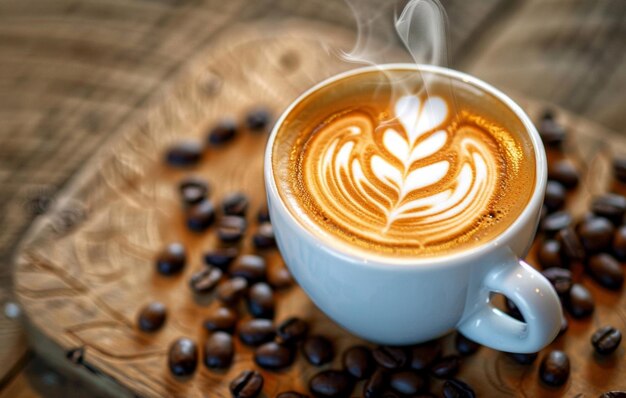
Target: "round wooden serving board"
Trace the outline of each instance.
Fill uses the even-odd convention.
[[[202,266],[202,253],[218,244],[213,230],[197,235],[186,230],[177,192],[177,182],[186,175],[198,174],[210,181],[214,203],[230,192],[243,191],[251,197],[249,234],[256,230],[255,214],[265,199],[262,174],[262,161],[267,135],[242,130],[235,141],[222,148],[208,149],[200,165],[190,170],[174,170],[163,165],[163,152],[168,144],[183,137],[204,138],[209,128],[223,117],[233,116],[241,120],[248,109],[262,104],[278,115],[295,97],[316,82],[355,65],[344,64],[336,55],[338,48],[350,49],[351,37],[326,26],[288,22],[268,36],[264,27],[234,26],[206,53],[200,54],[156,107],[130,130],[120,132],[79,174],[55,204],[53,210],[37,221],[21,248],[14,273],[16,294],[24,310],[28,330],[35,349],[66,370],[92,381],[94,386],[114,396],[174,397],[229,397],[228,382],[243,369],[254,368],[251,349],[236,342],[235,364],[226,372],[210,371],[201,364],[194,376],[184,381],[172,377],[167,367],[167,348],[173,340],[184,335],[193,339],[202,347],[206,334],[201,325],[204,317],[218,303],[210,299],[197,302],[188,286],[189,275]],[[518,365],[503,354],[485,348],[465,359],[459,377],[472,385],[480,396],[578,396],[593,397],[606,390],[625,388],[626,361],[624,344],[613,356],[603,359],[594,355],[588,337],[600,325],[611,324],[626,332],[626,294],[605,291],[585,278],[598,303],[591,320],[579,321],[570,319],[570,330],[550,346],[566,350],[572,360],[572,373],[566,386],[554,389],[540,383],[537,374],[539,360],[529,366]],[[580,215],[591,194],[605,191],[610,183],[609,135],[596,126],[561,112],[558,116],[571,132],[567,152],[584,172],[583,184],[568,200],[571,208]],[[313,332],[333,337],[338,353],[360,340],[344,331],[318,311],[300,289],[296,286],[278,293],[277,322],[293,314],[311,321]],[[292,389],[308,393],[307,381],[317,370],[299,355],[293,367],[281,372],[261,371],[265,377],[264,397],[274,397],[279,391]],[[190,260],[182,275],[166,279],[155,272],[154,257],[166,243],[180,240],[186,244]],[[163,329],[153,335],[140,332],[135,325],[138,309],[151,300],[160,300],[168,305],[169,317]],[[534,119],[543,110],[543,105],[520,100]],[[278,252],[263,253],[272,268],[283,266]],[[611,148],[626,151],[625,143],[612,141]],[[243,252],[254,252],[248,237],[244,240]],[[333,363],[323,368],[340,366],[339,354]],[[447,337],[446,352],[454,352]],[[436,381],[432,390],[439,392],[440,384]],[[528,261],[535,263],[532,251]],[[67,355],[81,360],[71,362]],[[354,395],[361,395],[359,384]]]

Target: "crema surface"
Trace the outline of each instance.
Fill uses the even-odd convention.
[[[447,81],[437,76],[423,76],[414,71],[367,72],[343,79],[308,96],[287,117],[277,135],[273,150],[273,167],[280,195],[295,216],[315,233],[342,241],[356,248],[384,255],[423,257],[462,250],[489,241],[505,230],[520,214],[530,199],[535,182],[534,153],[523,126],[511,111],[492,97],[460,82]]]

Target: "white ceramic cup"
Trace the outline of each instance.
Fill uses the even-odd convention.
[[[391,64],[357,69],[330,78],[301,95],[283,114],[274,127],[266,149],[264,174],[270,215],[279,249],[288,267],[299,284],[319,308],[337,323],[353,333],[373,342],[394,345],[407,345],[426,341],[440,336],[455,328],[474,341],[497,350],[520,353],[537,352],[552,341],[559,331],[563,316],[558,296],[546,278],[522,260],[532,243],[540,215],[547,177],[546,155],[540,138],[532,122],[520,107],[504,94],[488,84],[464,73],[440,67],[408,64]],[[349,76],[381,69],[414,69],[461,81],[494,96],[515,114],[524,126],[534,148],[536,167],[536,177],[531,198],[519,217],[502,233],[494,239],[461,252],[424,259],[416,259],[370,256],[354,251],[336,241],[316,235],[304,226],[297,214],[292,214],[279,195],[271,163],[274,156],[288,156],[284,153],[273,153],[274,140],[282,123],[299,102],[322,87]],[[520,322],[490,304],[490,292],[499,292],[513,301],[526,321]]]

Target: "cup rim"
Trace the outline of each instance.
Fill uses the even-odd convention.
[[[526,222],[542,205],[545,187],[547,182],[547,160],[544,145],[535,126],[523,109],[508,96],[493,86],[477,78],[462,72],[448,68],[434,65],[403,63],[390,63],[352,69],[332,76],[313,86],[301,94],[285,109],[272,128],[266,147],[264,157],[264,176],[267,195],[276,198],[276,205],[288,214],[289,220],[294,222],[306,237],[322,244],[324,249],[342,257],[347,256],[363,264],[376,267],[383,265],[388,268],[393,265],[403,269],[412,266],[423,266],[433,264],[455,263],[457,260],[477,258],[498,247],[505,246],[508,241],[521,230]],[[345,78],[359,74],[393,69],[402,70],[412,70],[442,75],[474,86],[498,99],[513,112],[526,129],[534,150],[536,175],[533,191],[530,199],[518,217],[503,231],[495,237],[479,245],[455,253],[424,256],[393,256],[367,251],[313,232],[297,218],[282,200],[275,181],[272,162],[274,142],[281,125],[294,108],[310,95],[322,88]]]

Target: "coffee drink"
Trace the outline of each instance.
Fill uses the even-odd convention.
[[[340,79],[313,92],[297,104],[286,117],[277,133],[273,148],[273,170],[279,193],[291,212],[315,233],[370,253],[412,257],[425,257],[465,250],[494,239],[516,220],[530,199],[535,181],[535,161],[533,147],[523,125],[511,110],[499,100],[471,85],[431,73],[396,69],[365,72]]]

